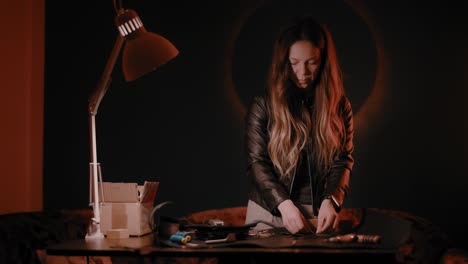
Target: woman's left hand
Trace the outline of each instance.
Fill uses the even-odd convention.
[[[319,211],[318,217],[318,221],[316,233],[321,233],[330,231],[335,230],[337,229],[339,221],[339,215],[336,211],[330,199],[324,199],[321,204]]]

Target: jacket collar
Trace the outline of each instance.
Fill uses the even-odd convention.
[[[313,106],[315,98],[315,86],[312,84],[305,88],[301,88],[296,85],[292,80],[288,80],[286,86],[287,84],[288,93],[290,102],[294,104],[295,105],[299,105],[304,104],[309,107],[309,108]]]

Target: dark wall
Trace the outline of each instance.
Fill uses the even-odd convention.
[[[96,116],[98,153],[105,181],[142,182],[148,180],[161,182],[157,201],[173,201],[173,214],[182,215],[204,209],[246,205],[248,181],[245,174],[243,139],[243,114],[252,97],[262,91],[273,38],[280,24],[290,17],[302,13],[312,14],[328,25],[334,37],[345,80],[345,85],[355,113],[355,166],[346,207],[378,207],[404,210],[429,219],[455,239],[458,244],[467,247],[465,219],[468,197],[463,193],[468,183],[466,161],[467,110],[464,106],[467,86],[468,32],[462,21],[467,10],[466,4],[456,2],[432,3],[397,1],[361,1],[352,5],[338,1],[224,1],[217,4],[195,1],[124,1],[124,7],[136,9],[148,30],[165,36],[179,48],[180,56],[149,75],[130,83],[124,81],[119,60],[113,74],[113,80]],[[72,9],[60,2],[47,1],[46,9],[44,201],[46,209],[88,208],[89,134],[87,104],[88,97],[100,77],[117,35],[113,21],[115,13],[111,1],[96,1],[86,6],[78,4]]]

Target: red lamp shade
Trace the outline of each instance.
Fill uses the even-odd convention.
[[[123,10],[116,16],[116,23],[121,35],[125,37],[125,44],[122,56],[122,65],[124,76],[127,81],[132,81],[154,70],[158,67],[176,57],[179,53],[178,49],[169,41],[162,36],[154,33],[148,32],[144,27],[136,12],[128,9],[129,10]]]

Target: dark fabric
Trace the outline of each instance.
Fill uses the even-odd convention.
[[[454,246],[448,235],[427,219],[408,213],[396,210],[382,209],[373,208],[368,210],[388,215],[392,215],[406,220],[411,223],[411,231],[407,239],[401,243],[397,257],[397,263],[409,263],[413,264],[420,263],[434,264],[441,263],[440,261],[448,249]]]
[[[291,199],[290,186],[296,183],[293,181],[289,183],[281,181],[278,173],[274,167],[268,153],[269,134],[268,129],[270,118],[269,104],[266,96],[259,96],[254,99],[252,104],[249,109],[246,120],[245,142],[247,153],[247,174],[251,181],[249,192],[249,199],[255,202],[274,215],[279,216],[277,206],[286,199]],[[339,113],[343,119],[346,135],[344,147],[337,157],[333,166],[327,175],[319,175],[314,171],[311,172],[311,178],[317,181],[317,186],[314,185],[313,206],[316,213],[323,198],[327,195],[333,195],[341,206],[347,194],[351,172],[354,164],[354,160],[352,154],[354,149],[353,140],[353,115],[350,102],[345,96],[339,106]],[[305,185],[309,182],[304,181]]]
[[[67,214],[60,212],[26,212],[22,213],[17,213],[0,215],[0,263],[5,264],[14,264],[18,263],[27,264],[41,264],[36,252],[37,249],[44,249],[50,245],[67,240],[84,238],[85,236],[88,224],[85,216],[73,214]]]

